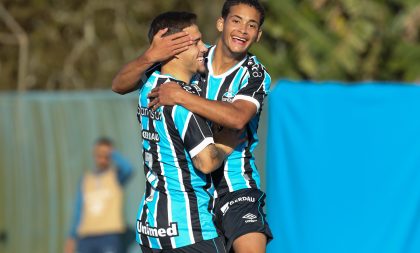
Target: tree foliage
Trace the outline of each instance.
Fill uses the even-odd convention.
[[[262,40],[250,50],[260,58],[274,78],[313,79],[317,80],[334,79],[350,81],[359,80],[387,80],[420,81],[420,3],[416,0],[391,0],[387,1],[371,0],[360,1],[354,0],[280,0],[268,0],[263,2],[267,10],[267,16]],[[213,43],[217,36],[215,23],[224,0],[209,0],[197,1],[175,0],[156,1],[146,0],[139,1],[129,0],[120,1],[104,0],[30,0],[2,0],[4,8],[20,26],[28,38],[27,71],[22,79],[26,89],[76,89],[109,88],[112,78],[121,66],[141,53],[148,45],[146,35],[151,19],[160,12],[171,10],[186,10],[196,12],[199,17],[199,24],[206,42]],[[0,89],[11,90],[18,88],[19,65],[23,60],[15,31],[6,23],[4,17],[0,21]]]

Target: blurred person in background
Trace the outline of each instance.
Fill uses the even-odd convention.
[[[93,150],[93,155],[95,163],[95,168],[85,173],[81,180],[77,191],[74,214],[70,232],[65,244],[64,253],[72,253],[76,252],[83,253],[122,253],[124,247],[122,237],[126,229],[125,222],[123,216],[123,187],[127,182],[132,174],[133,168],[129,161],[124,158],[114,149],[113,142],[107,138],[103,137],[96,140]]]

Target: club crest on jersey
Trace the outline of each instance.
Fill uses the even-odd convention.
[[[160,140],[159,134],[156,132],[146,130],[142,130],[142,137],[145,141],[146,140],[154,142],[159,142]]]
[[[161,228],[157,227],[153,227],[149,225],[149,223],[144,224],[139,220],[137,220],[137,233],[145,235],[151,237],[159,238],[174,237],[179,235],[178,226],[176,222],[171,222],[168,227]]]
[[[233,97],[234,99],[235,95],[232,91],[228,91],[224,93],[222,97],[222,101],[232,103],[233,101]]]

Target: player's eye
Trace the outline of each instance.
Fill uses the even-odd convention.
[[[240,23],[241,22],[237,19],[233,19],[232,22],[236,24]]]
[[[255,24],[249,24],[249,27],[255,29],[257,28],[257,25]]]

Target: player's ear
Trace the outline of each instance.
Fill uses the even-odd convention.
[[[218,18],[216,22],[217,22],[216,25],[218,31],[221,32],[223,31],[224,24],[224,20],[221,16],[220,18]]]
[[[259,42],[260,39],[262,34],[262,30],[260,29],[259,29],[257,37],[256,42]]]

